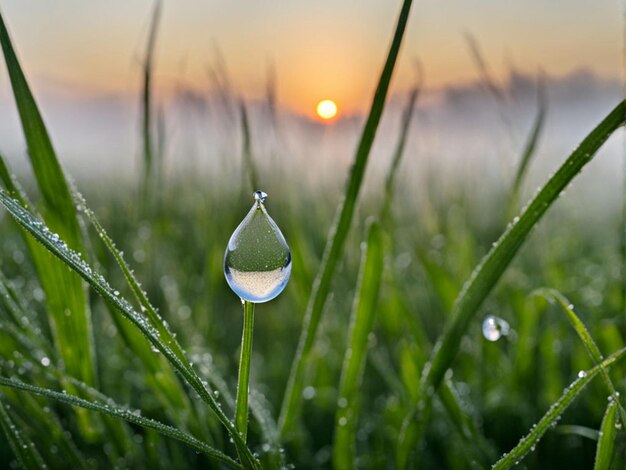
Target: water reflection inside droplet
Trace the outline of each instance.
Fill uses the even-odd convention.
[[[498,317],[490,315],[484,318],[482,326],[482,333],[485,339],[494,342],[499,340],[503,336],[508,336],[510,329],[509,324],[504,320]]]
[[[226,251],[224,261],[224,270],[227,282],[233,291],[240,297],[245,300],[256,303],[267,302],[280,294],[288,282],[291,272],[291,254],[288,246],[279,228],[269,215],[263,204],[268,195],[260,191],[254,193],[255,202],[246,216],[231,236]]]

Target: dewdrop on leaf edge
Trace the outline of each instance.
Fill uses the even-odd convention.
[[[230,237],[224,258],[224,272],[228,285],[241,299],[254,303],[262,303],[274,299],[282,292],[289,280],[292,266],[290,249],[281,231],[265,209],[264,204],[267,194],[261,191],[253,193],[255,201],[251,209]]]

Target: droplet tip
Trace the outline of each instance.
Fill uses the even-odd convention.
[[[266,198],[267,198],[267,194],[265,192],[258,190],[253,193],[253,194],[255,201],[260,204],[264,203]]]

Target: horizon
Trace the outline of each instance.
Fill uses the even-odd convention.
[[[364,8],[352,8],[354,2],[338,4],[325,0],[312,5],[282,5],[275,1],[252,7],[256,13],[243,15],[238,7],[220,1],[206,4],[190,0],[174,4],[163,2],[155,52],[154,92],[158,102],[167,102],[183,90],[204,94],[212,89],[208,68],[218,68],[228,76],[234,94],[250,101],[263,99],[273,73],[279,107],[313,118],[317,102],[330,98],[339,105],[339,116],[359,114],[367,110],[395,20],[399,3],[368,0]],[[584,68],[605,79],[622,80],[622,27],[619,7],[614,1],[594,2],[591,6],[582,1],[570,2],[566,10],[536,1],[504,8],[484,1],[450,3],[444,8],[432,1],[419,2],[409,22],[391,92],[398,94],[412,87],[416,81],[415,58],[422,64],[425,89],[433,90],[460,87],[480,79],[466,35],[472,35],[493,79],[503,83],[512,70],[531,76],[541,69],[548,75],[560,77]],[[141,63],[154,3],[146,0],[128,5],[118,1],[104,5],[83,5],[75,0],[63,0],[33,10],[20,1],[6,0],[0,4],[21,61],[37,93],[71,99],[107,97],[133,99],[141,88]],[[9,95],[5,79],[0,84],[0,99]],[[533,24],[533,36],[528,35],[528,24]],[[0,79],[6,76],[2,67]],[[577,22],[563,20],[565,16]]]

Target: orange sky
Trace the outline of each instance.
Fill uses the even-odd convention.
[[[320,1],[312,2],[267,0],[263,2],[234,2],[226,0],[165,0],[157,53],[155,86],[162,97],[181,84],[199,90],[208,90],[207,66],[214,60],[216,43],[224,55],[232,81],[238,93],[251,98],[263,96],[266,84],[266,71],[270,61],[275,64],[279,102],[301,113],[312,115],[317,102],[325,97],[335,99],[344,114],[359,111],[367,107],[388,47],[401,1],[378,0]],[[541,65],[549,74],[560,75],[580,67],[588,67],[605,76],[621,77],[623,14],[619,0],[570,0],[565,8],[554,2],[531,0],[515,3],[472,0],[441,1],[424,0],[415,2],[393,86],[396,90],[408,87],[414,78],[413,58],[418,56],[423,63],[427,86],[436,87],[475,79],[477,75],[462,34],[468,30],[476,36],[496,76],[505,74],[511,64],[523,71],[533,72]],[[145,0],[129,2],[120,0],[96,3],[79,0],[56,0],[52,2],[25,2],[21,0],[3,0],[0,7],[26,69],[36,86],[76,93],[106,92],[135,94],[139,84],[139,64],[153,2]]]

